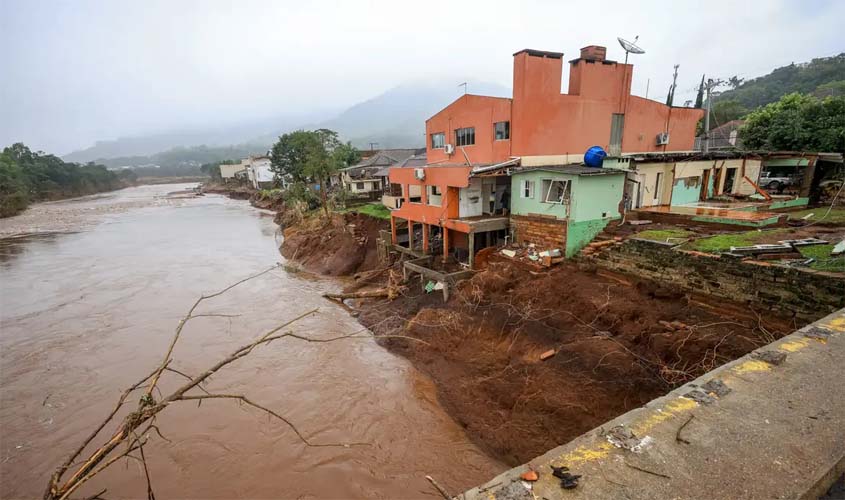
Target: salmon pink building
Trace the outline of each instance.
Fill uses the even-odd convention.
[[[705,112],[701,109],[674,107],[630,94],[633,65],[607,60],[605,47],[589,46],[582,49],[579,57],[570,61],[568,93],[562,93],[563,53],[526,49],[513,54],[513,98],[503,98],[468,94],[460,97],[426,121],[427,165],[416,169],[391,168],[390,182],[401,186],[405,197],[402,207],[391,212],[394,243],[398,243],[397,230],[407,226],[409,245],[431,253],[433,245],[446,256],[468,254],[471,262],[475,250],[493,243],[506,235],[511,196],[508,169],[515,166],[528,167],[580,163],[586,150],[593,146],[601,146],[610,154],[680,151],[693,150],[696,125]]]

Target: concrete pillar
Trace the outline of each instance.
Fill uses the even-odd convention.
[[[445,227],[442,227],[443,250],[443,254],[442,258],[443,262],[447,262],[449,251],[449,229]]]
[[[468,238],[469,266],[470,269],[473,269],[474,265],[474,255],[475,251],[474,247],[475,235],[474,233],[468,233],[467,238]]]
[[[412,250],[414,249],[414,229],[413,225],[414,225],[413,221],[409,219],[407,219],[408,232],[409,240],[408,238],[409,249]]]
[[[430,228],[429,224],[422,223],[422,246],[424,255],[429,253],[429,238]]]
[[[396,218],[392,216],[391,216],[390,220],[391,226],[391,240],[392,244],[396,245],[397,243],[397,237]]]

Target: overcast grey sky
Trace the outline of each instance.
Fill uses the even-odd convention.
[[[523,48],[562,51],[567,59],[577,57],[579,47],[590,44],[607,45],[610,59],[624,59],[615,37],[639,38],[646,55],[634,56],[634,94],[643,95],[650,78],[650,95],[664,100],[675,62],[681,64],[677,105],[692,97],[702,73],[714,76],[758,76],[782,65],[845,51],[842,21],[845,17],[845,0],[769,0],[677,2],[633,0],[549,1],[370,1],[146,0],[64,1],[0,0],[0,146],[22,140],[33,147],[61,154],[92,144],[97,139],[238,122],[318,108],[344,107],[376,95],[405,81],[425,79],[452,85],[471,79],[511,85],[512,53]]]

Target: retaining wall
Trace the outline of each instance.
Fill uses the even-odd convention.
[[[677,250],[672,245],[646,240],[630,239],[621,244],[588,258],[601,267],[673,285],[687,291],[711,295],[751,305],[766,310],[771,310],[809,320],[813,320],[845,306],[845,275],[788,267],[765,262],[743,261],[735,257]]]

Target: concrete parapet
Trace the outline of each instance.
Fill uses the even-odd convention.
[[[730,499],[818,498],[845,470],[845,387],[842,376],[845,359],[845,308],[745,356],[726,364],[640,408],[631,411],[522,466],[510,470],[458,497],[469,500],[562,499]],[[553,467],[569,467],[569,474],[580,475],[576,488],[562,489],[561,479],[553,476]],[[520,475],[531,469],[537,472],[540,479],[530,484],[519,479]]]

